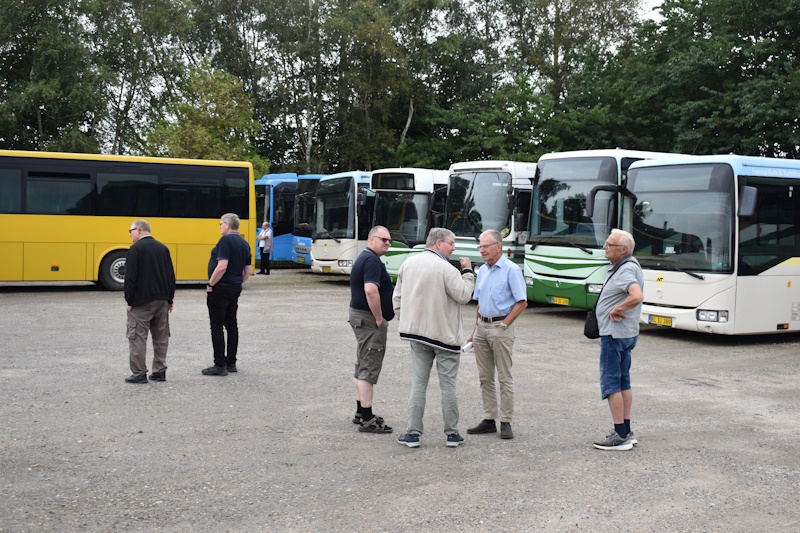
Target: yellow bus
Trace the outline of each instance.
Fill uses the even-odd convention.
[[[254,182],[252,164],[237,162],[0,150],[0,282],[94,281],[111,290],[122,290],[127,250],[132,245],[127,230],[135,219],[146,219],[151,225],[153,236],[169,247],[178,280],[206,280],[211,249],[220,237],[219,220],[222,213],[233,212],[241,218],[241,234],[254,249],[256,232]]]

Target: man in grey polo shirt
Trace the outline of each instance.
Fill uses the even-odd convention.
[[[614,423],[614,430],[604,439],[593,443],[594,447],[603,450],[630,450],[637,442],[630,427],[632,396],[630,377],[631,353],[637,342],[643,297],[643,272],[638,262],[632,255],[635,245],[632,235],[625,231],[614,229],[604,244],[605,255],[612,264],[606,278],[596,309],[601,341],[600,376],[602,398],[607,399]]]

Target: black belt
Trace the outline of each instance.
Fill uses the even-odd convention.
[[[502,316],[488,317],[478,316],[478,321],[482,323],[487,323],[500,322],[507,318],[507,315]]]

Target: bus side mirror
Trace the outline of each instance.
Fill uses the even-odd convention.
[[[744,218],[750,218],[754,216],[756,211],[757,195],[757,188],[750,186],[744,186],[740,198],[738,216]]]

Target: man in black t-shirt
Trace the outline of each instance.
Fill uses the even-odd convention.
[[[231,372],[237,372],[238,326],[237,322],[238,300],[242,290],[242,285],[252,274],[252,257],[249,245],[239,233],[240,219],[236,214],[228,213],[221,217],[220,228],[222,236],[212,251],[208,266],[207,303],[210,319],[212,343],[214,354],[214,365],[203,370],[202,375],[224,376]],[[226,346],[223,328],[227,331],[227,358],[225,351]]]
[[[372,413],[373,390],[381,370],[386,346],[388,326],[387,322],[395,316],[392,306],[393,285],[384,265],[380,259],[389,249],[391,242],[389,231],[384,226],[376,226],[369,231],[367,248],[359,255],[352,268],[350,277],[351,297],[349,312],[349,322],[354,332],[357,342],[357,360],[355,366],[354,381],[356,392],[357,410],[352,423],[359,424],[359,431],[369,433],[392,433],[392,428],[384,423],[383,419]]]

